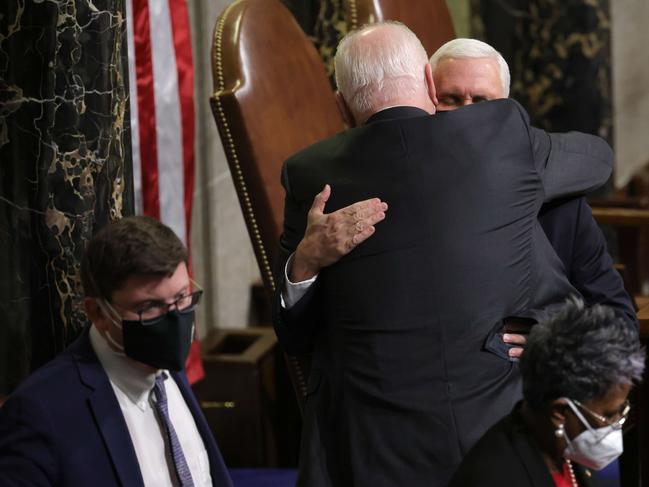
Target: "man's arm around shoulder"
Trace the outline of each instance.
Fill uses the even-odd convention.
[[[614,154],[609,144],[602,138],[597,136],[578,132],[558,133],[552,133],[533,127],[529,126],[529,117],[526,111],[516,101],[511,100],[519,112],[523,121],[527,125],[536,169],[541,178],[544,190],[544,201],[547,202],[563,197],[583,195],[604,185],[611,174],[614,161]]]

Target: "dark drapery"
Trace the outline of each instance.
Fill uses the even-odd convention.
[[[131,213],[133,205],[128,108],[128,88],[125,13],[123,0],[76,0],[40,2],[32,0],[3,0],[0,4],[0,317],[0,394],[7,394],[31,371],[51,358],[76,336],[85,323],[79,274],[79,265],[85,243],[95,230],[109,221]]]
[[[472,8],[474,33],[499,50],[509,63],[512,79],[511,96],[521,102],[529,112],[534,124],[547,130],[556,131],[578,130],[599,135],[612,142],[611,44],[609,0],[472,0]]]

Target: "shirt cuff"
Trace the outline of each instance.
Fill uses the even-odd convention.
[[[282,308],[288,310],[298,302],[306,293],[311,286],[317,280],[318,274],[309,279],[295,283],[291,282],[288,276],[288,270],[294,256],[294,252],[288,259],[284,269],[285,275],[285,284],[280,294],[280,300]]]

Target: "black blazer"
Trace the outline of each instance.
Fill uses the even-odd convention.
[[[613,262],[608,252],[604,235],[592,216],[592,212],[584,197],[568,199],[562,199],[545,204],[540,210],[539,221],[554,250],[560,258],[569,281],[580,293],[589,305],[600,304],[612,307],[618,316],[624,319],[632,326],[638,327],[637,317],[630,297],[624,288],[623,282],[619,274],[613,267]]]
[[[450,482],[449,487],[555,487],[555,483],[534,439],[519,412],[520,403],[514,409],[511,414],[505,417],[490,429],[468,453]],[[573,468],[580,487],[588,487],[592,485],[590,472],[578,464],[573,463]]]
[[[402,107],[379,112],[366,125],[344,132],[302,151],[284,163],[282,179],[286,191],[284,228],[276,276],[279,290],[284,286],[284,261],[303,237],[307,214],[315,194],[328,182],[333,189],[326,211],[332,211],[362,199],[377,196],[390,204],[389,215],[370,239],[321,273],[298,322],[291,321],[292,313],[276,313],[275,327],[280,341],[288,352],[314,351],[305,415],[298,486],[444,486],[470,446],[520,399],[520,378],[516,367],[503,354],[486,346],[503,318],[560,301],[573,290],[536,217],[543,202],[592,189],[607,180],[612,164],[612,151],[600,138],[579,134],[554,135],[529,127],[526,112],[513,100],[500,100],[432,116],[416,108]]]

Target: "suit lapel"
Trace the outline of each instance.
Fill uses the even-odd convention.
[[[518,416],[519,403],[510,417],[509,427],[507,433],[511,440],[513,449],[519,457],[528,475],[531,487],[554,487],[555,484],[550,472],[541,455],[537,446],[534,444],[530,434]]]
[[[80,380],[88,389],[87,400],[99,432],[102,437],[116,473],[123,486],[137,486],[144,487],[143,481],[136,454],[120,407],[108,378],[93,350],[86,329],[84,333],[71,348],[75,360],[78,368]]]

